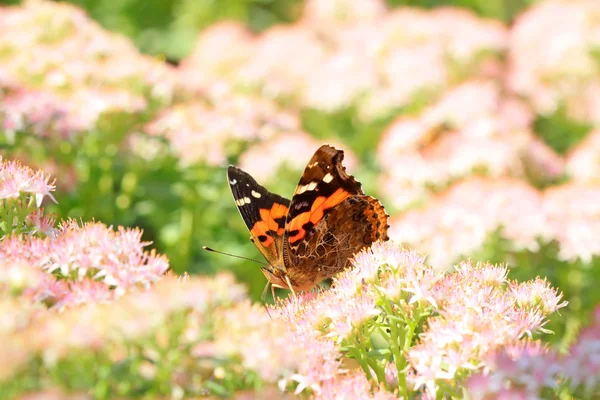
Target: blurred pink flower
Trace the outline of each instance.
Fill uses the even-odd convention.
[[[362,370],[355,369],[346,374],[340,376],[334,380],[326,382],[323,386],[322,390],[315,396],[316,400],[360,399],[371,400],[387,400],[398,399],[398,395],[386,391],[380,388],[373,389],[373,384],[367,378]]]
[[[355,52],[342,50],[336,53],[332,54],[312,70],[310,78],[306,80],[301,92],[301,103],[306,107],[316,109],[325,112],[335,112],[348,108],[357,102],[361,96],[373,90],[378,84],[379,79],[376,67],[372,61]]]
[[[207,90],[225,80],[232,80],[240,64],[250,57],[254,38],[242,23],[228,21],[213,24],[201,32],[190,55],[185,58],[179,65],[179,76],[184,86],[193,88]]]
[[[584,0],[575,2],[555,1],[540,2],[519,16],[511,31],[509,51],[509,72],[507,78],[508,87],[515,92],[527,98],[539,114],[551,114],[562,104],[566,106],[569,113],[573,118],[596,123],[600,121],[597,109],[598,99],[600,95],[600,83],[597,72],[597,65],[593,52],[600,42],[598,15],[600,11],[600,4],[593,0]]]
[[[531,112],[521,103],[515,99],[501,97],[501,87],[494,82],[482,80],[466,82],[449,91],[437,102],[425,109],[416,117],[399,116],[386,130],[378,148],[378,155],[385,172],[380,179],[384,192],[398,208],[404,208],[414,202],[425,199],[430,191],[444,189],[449,183],[477,173],[495,177],[515,176],[521,177],[530,171],[536,171],[540,177],[546,179],[555,178],[562,173],[562,159],[534,136],[530,129],[532,118]]]
[[[542,211],[542,198],[536,190],[522,181],[507,179],[470,178],[454,185],[446,192],[440,195],[427,204],[424,208],[405,212],[393,218],[390,224],[390,238],[402,243],[414,245],[419,251],[428,254],[428,261],[438,268],[448,268],[462,256],[467,256],[480,249],[489,235],[500,229],[503,237],[510,240],[517,249],[528,249],[534,251],[538,249],[538,238],[550,240],[552,232],[547,225],[546,217]]]
[[[314,152],[322,143],[308,134],[301,131],[279,134],[272,139],[252,146],[241,155],[239,163],[240,168],[248,172],[259,182],[266,182],[271,181],[277,177],[277,172],[282,168],[289,168],[300,173],[303,171]],[[354,169],[357,164],[357,158],[350,152],[345,149],[344,165],[350,170]],[[336,141],[330,141],[331,145],[336,145]]]
[[[271,320],[264,307],[258,304],[252,305],[249,301],[245,301],[225,311],[216,317],[215,349],[219,354],[237,357],[241,357],[243,367],[249,370],[256,371],[265,382],[276,383],[281,379],[289,378],[298,367],[306,355],[301,344],[294,339],[292,331],[286,328],[285,324],[280,320]]]
[[[567,154],[566,159],[566,171],[572,181],[584,183],[596,184],[600,184],[600,129],[589,133],[586,138]]]
[[[2,7],[0,14],[0,57],[2,68],[8,75],[17,79],[21,85],[42,88],[56,93],[81,88],[96,89],[101,86],[103,90],[116,89],[125,89],[136,95],[140,95],[145,90],[149,96],[161,99],[169,99],[175,87],[175,77],[174,70],[164,63],[141,54],[130,41],[123,36],[106,31],[90,18],[80,9],[72,5],[47,1],[33,1],[17,6]]]
[[[47,360],[59,360],[77,349],[96,350],[103,349],[108,352],[113,345],[149,336],[165,325],[172,314],[190,310],[204,315],[218,305],[229,305],[245,298],[245,289],[237,283],[230,274],[219,274],[214,277],[193,277],[183,280],[173,276],[167,276],[149,290],[133,291],[108,304],[82,304],[77,307],[70,307],[60,313],[48,312],[25,313],[27,303],[21,302],[19,318],[22,322],[15,321],[14,325],[0,334],[5,333],[0,349],[0,358],[5,350],[16,347],[24,353],[20,356],[24,359],[40,354]],[[0,300],[0,308],[6,318],[7,309]],[[88,287],[81,295],[89,295]],[[198,341],[202,338],[196,337],[187,340]],[[96,284],[90,283],[76,285],[82,286]],[[7,373],[15,373],[9,367]],[[192,313],[190,317],[198,317]]]
[[[569,348],[566,354],[561,355],[555,350],[549,349],[539,341],[530,340],[519,342],[502,350],[490,354],[487,361],[488,367],[481,372],[474,375],[468,379],[467,384],[469,395],[475,399],[499,398],[506,393],[512,394],[521,393],[524,398],[543,398],[548,393],[546,389],[555,389],[561,384],[569,387],[573,390],[582,389],[584,394],[594,394],[600,386],[600,317],[600,313],[597,308],[595,317],[591,325],[583,329],[576,340]]]
[[[285,26],[281,25],[273,27],[256,38],[251,52],[252,56],[243,63],[237,67],[238,71],[236,78],[240,85],[247,87],[258,87],[261,94],[270,97],[290,97],[298,90],[311,74],[326,58],[325,44],[320,42],[315,32],[304,28],[300,25],[293,25]]]
[[[567,379],[572,387],[583,387],[586,392],[597,391],[600,387],[600,307],[596,307],[591,325],[585,328],[581,331],[577,340],[571,345],[567,354],[560,359],[561,374]]]
[[[308,0],[304,2],[302,22],[312,24],[327,25],[339,23],[354,23],[368,21],[372,21],[382,16],[387,10],[387,6],[384,0],[333,0],[329,1],[313,0]]]
[[[280,109],[275,103],[263,98],[232,94],[228,94],[214,99],[214,104],[210,105],[203,102],[192,102],[179,104],[163,110],[155,120],[146,125],[145,131],[153,135],[166,137],[182,164],[186,165],[203,162],[209,165],[216,166],[224,164],[227,159],[227,146],[232,143],[243,142],[263,141],[271,138],[282,132],[298,130],[300,125],[297,114]]]
[[[352,2],[337,0],[331,2],[313,1],[306,3],[303,18],[297,24],[276,26],[252,38],[242,26],[231,23],[223,23],[213,26],[202,34],[194,51],[182,64],[180,71],[185,83],[210,91],[225,87],[246,91],[250,89],[262,96],[279,99],[326,112],[333,112],[352,107],[357,108],[359,118],[369,121],[411,104],[423,97],[434,96],[454,81],[452,76],[458,76],[466,70],[468,76],[488,76],[492,60],[505,49],[507,42],[507,29],[499,23],[480,19],[471,13],[449,8],[427,11],[403,7],[387,13],[385,3],[379,0],[363,0]],[[225,47],[233,49],[215,57],[215,48]]]
[[[573,261],[580,258],[583,262],[590,262],[593,257],[600,255],[600,242],[596,240],[600,227],[600,186],[574,182],[547,189],[544,193],[542,206],[547,219],[547,228],[553,238],[557,240],[560,248],[559,257],[564,260]]]
[[[20,131],[31,132],[42,137],[50,137],[55,135],[62,139],[70,139],[75,135],[93,128],[102,114],[108,112],[116,112],[137,113],[146,108],[146,102],[143,97],[134,95],[127,91],[119,89],[104,90],[81,88],[72,90],[65,94],[55,94],[50,91],[30,90],[21,89],[7,95],[0,104],[0,122],[7,133],[14,134]]]
[[[123,36],[106,31],[90,18],[80,9],[72,5],[47,1],[32,1],[16,6],[4,6],[0,10],[0,75],[7,79],[0,79],[0,89],[5,89],[6,93],[0,93],[0,125],[10,136],[21,130],[29,131],[41,136],[56,136],[63,139],[94,128],[100,115],[111,111],[137,113],[147,108],[146,98],[150,98],[155,102],[169,103],[178,87],[176,71],[163,62],[141,54],[130,41]]]

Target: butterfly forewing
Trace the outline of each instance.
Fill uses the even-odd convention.
[[[282,252],[286,217],[290,204],[290,200],[270,192],[258,183],[250,175],[238,168],[231,166],[228,169],[228,181],[237,207],[244,221],[250,232],[253,241],[268,263],[274,266],[283,265]]]
[[[292,198],[290,209],[286,221],[286,240],[293,249],[319,221],[336,206],[352,195],[363,194],[360,183],[354,179],[351,175],[347,174],[342,164],[344,152],[327,145],[323,145],[315,153],[307,165]]]
[[[342,163],[344,152],[324,144],[317,151],[307,165],[292,199],[286,223],[284,243],[284,259],[289,276],[296,287],[304,289],[312,287],[323,279],[334,275],[350,265],[349,259],[357,252],[377,240],[387,240],[388,217],[379,201],[372,197],[364,195],[360,183],[352,176],[347,173]]]

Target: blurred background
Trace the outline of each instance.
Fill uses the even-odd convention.
[[[380,198],[391,217],[390,237],[428,255],[428,263],[445,270],[464,258],[509,264],[512,278],[525,280],[544,275],[565,294],[570,306],[566,317],[555,327],[557,339],[568,343],[600,298],[595,286],[600,280],[600,3],[596,1],[456,0],[439,1],[327,0],[168,1],[160,0],[71,1],[3,1],[0,10],[0,145],[3,158],[16,158],[56,176],[58,204],[46,204],[62,218],[71,217],[144,228],[144,238],[169,257],[173,271],[208,274],[228,268],[249,286],[252,297],[258,299],[266,281],[256,266],[249,262],[203,252],[202,245],[239,255],[261,259],[231,198],[225,174],[227,164],[239,165],[272,191],[289,198],[310,156],[325,141],[346,150],[346,168],[362,183],[366,193]]]

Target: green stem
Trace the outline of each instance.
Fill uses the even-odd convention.
[[[370,371],[369,366],[367,362],[363,356],[363,354],[358,346],[361,346],[360,339],[361,338],[357,338],[356,342],[356,346],[353,344],[345,347],[349,349],[348,353],[354,357],[366,374],[368,379],[372,379],[372,375]]]
[[[406,360],[401,351],[399,344],[401,341],[401,334],[402,328],[400,327],[398,322],[388,319],[393,343],[391,346],[391,351],[394,357],[398,378],[398,387],[399,395],[404,398],[408,398],[408,393],[406,381]],[[405,335],[402,350],[406,349],[406,337]]]

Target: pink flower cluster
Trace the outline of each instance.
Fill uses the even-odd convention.
[[[467,82],[450,90],[437,102],[425,108],[419,115],[412,117],[402,116],[397,118],[386,131],[379,145],[378,156],[384,171],[381,183],[384,191],[397,207],[405,207],[411,203],[427,198],[432,188],[444,188],[450,182],[472,174],[476,171],[481,171],[492,177],[505,176],[525,177],[526,172],[536,169],[543,171],[546,178],[554,178],[562,173],[562,159],[533,135],[530,127],[533,117],[526,105],[514,98],[501,96],[501,87],[491,80]]]
[[[405,396],[416,391],[423,391],[432,395],[457,393],[464,378],[473,372],[487,369],[486,359],[491,354],[519,343],[535,333],[544,332],[546,317],[565,305],[557,291],[549,286],[548,282],[540,279],[523,283],[507,280],[507,268],[483,264],[462,263],[453,273],[441,274],[423,263],[423,258],[413,251],[400,248],[391,242],[377,244],[355,256],[355,268],[335,277],[332,289],[319,293],[309,293],[287,299],[271,309],[293,334],[289,343],[290,348],[300,343],[304,354],[296,373],[286,381],[297,381],[296,393],[310,387],[318,399],[349,398],[351,393],[359,398],[390,398],[394,390]],[[374,350],[370,341],[375,333],[383,336],[396,369],[393,374],[387,360],[377,361],[367,354]],[[369,379],[365,380],[356,370],[344,373],[344,360],[349,356],[355,359]],[[377,383],[389,391],[372,392]]]
[[[306,162],[311,158],[315,151],[323,143],[304,132],[295,132],[280,134],[267,141],[257,143],[251,146],[242,154],[238,163],[239,167],[251,174],[257,181],[262,183],[272,181],[277,177],[277,173],[283,168],[288,168],[300,172],[306,167]],[[354,169],[358,163],[354,154],[346,149],[344,149],[345,154],[344,161],[344,165],[350,170]],[[336,146],[336,140],[331,140],[326,143]],[[341,149],[346,146],[340,146]]]
[[[546,280],[537,279],[530,282],[520,283],[506,279],[507,268],[482,264],[475,265],[463,263],[457,267],[457,271],[444,277],[434,288],[434,298],[439,305],[436,315],[429,318],[426,331],[420,335],[420,341],[408,351],[408,357],[415,373],[411,380],[416,388],[423,387],[432,395],[441,390],[455,390],[461,387],[460,378],[470,371],[486,368],[486,356],[500,349],[506,348],[536,333],[544,332],[543,326],[547,322],[545,318],[567,304],[560,302],[561,297],[556,290],[551,288]]]
[[[472,399],[507,398],[519,399],[534,398],[542,398],[549,390],[557,388],[560,381],[570,387],[571,393],[580,394],[581,398],[593,396],[600,388],[600,309],[596,309],[594,320],[590,326],[583,329],[576,341],[572,344],[566,354],[560,354],[553,350],[546,347],[539,341],[525,341],[491,355],[488,361],[488,366],[485,370],[470,377],[467,382],[468,391]]]
[[[169,266],[166,257],[156,254],[154,250],[149,252],[144,250],[148,243],[141,242],[141,231],[137,229],[127,229],[120,227],[116,232],[100,223],[85,223],[80,226],[76,221],[67,221],[55,231],[53,236],[45,238],[14,236],[3,240],[0,249],[0,259],[4,268],[10,268],[25,264],[45,273],[35,275],[35,279],[24,291],[24,295],[33,301],[50,303],[58,309],[88,302],[102,302],[110,300],[136,287],[146,287],[160,278],[167,270]]]
[[[168,108],[161,112],[158,117],[146,126],[145,131],[153,135],[165,137],[169,140],[172,149],[184,165],[202,163],[215,166],[225,164],[228,154],[227,149],[237,143],[266,141],[283,132],[300,132],[300,122],[298,116],[294,113],[283,110],[273,102],[259,97],[227,93],[215,94],[212,100],[182,103]]]
[[[598,73],[597,49],[600,44],[600,23],[598,17],[600,13],[600,4],[593,0],[579,0],[575,1],[545,1],[523,13],[518,18],[510,32],[508,62],[507,86],[510,90],[526,98],[539,114],[551,114],[560,107],[565,107],[569,116],[577,120],[598,124],[600,120],[600,77]]]
[[[588,134],[584,140],[582,141],[566,155],[566,171],[572,181],[596,185],[600,184],[600,130],[596,129]]]
[[[0,158],[0,218],[3,222],[2,230],[4,235],[25,233],[50,235],[53,231],[54,219],[49,215],[45,215],[40,207],[45,197],[47,197],[56,202],[51,192],[55,189],[54,182],[50,183],[50,177],[40,170],[35,171],[17,161],[7,161]]]
[[[483,246],[492,234],[499,232],[502,238],[510,241],[513,250],[538,251],[540,242],[545,243],[554,240],[558,243],[561,259],[571,261],[578,259],[588,263],[595,256],[600,255],[600,248],[594,239],[600,231],[600,213],[597,200],[600,196],[600,187],[574,183],[552,187],[540,192],[523,181],[512,179],[487,179],[474,177],[455,184],[421,208],[399,214],[391,220],[390,237],[400,242],[411,245],[428,254],[428,261],[440,268],[449,268],[459,259],[473,254]]]
[[[199,277],[178,278],[173,276],[166,276],[149,290],[131,292],[108,304],[85,304],[67,309],[60,313],[50,312],[38,304],[2,297],[0,301],[3,323],[0,329],[0,377],[6,378],[18,371],[33,356],[42,356],[49,368],[58,361],[74,354],[78,351],[105,351],[115,364],[125,357],[124,350],[130,341],[168,334],[159,330],[168,330],[172,316],[178,313],[187,312],[184,334],[179,345],[183,345],[185,341],[193,343],[201,342],[203,333],[194,328],[204,315],[220,305],[226,306],[245,298],[245,289],[237,283],[230,274],[220,274],[213,278]],[[146,357],[156,363],[158,354],[150,348],[146,348]]]
[[[279,98],[293,98],[299,105],[328,112],[355,106],[359,109],[360,116],[368,120],[413,103],[419,95],[440,92],[452,82],[453,68],[466,68],[486,74],[486,61],[495,59],[483,55],[503,51],[507,44],[507,31],[500,23],[482,20],[467,12],[449,8],[438,9],[428,12],[406,8],[387,12],[383,1],[332,1],[326,6],[313,1],[306,4],[305,18],[293,25],[273,27],[259,36],[254,36],[241,26],[231,23],[218,24],[203,32],[192,55],[182,62],[181,73],[185,83],[207,89],[224,82],[235,88],[252,88],[267,96]],[[227,47],[227,52],[214,51]]]
[[[176,86],[175,71],[164,63],[140,54],[130,41],[120,35],[107,32],[94,22],[80,9],[71,5],[46,1],[26,2],[20,6],[1,7],[0,15],[0,127],[8,133],[30,128],[35,133],[46,135],[53,133],[65,137],[94,127],[99,116],[106,111],[138,112],[146,107],[145,96],[169,101]]]

